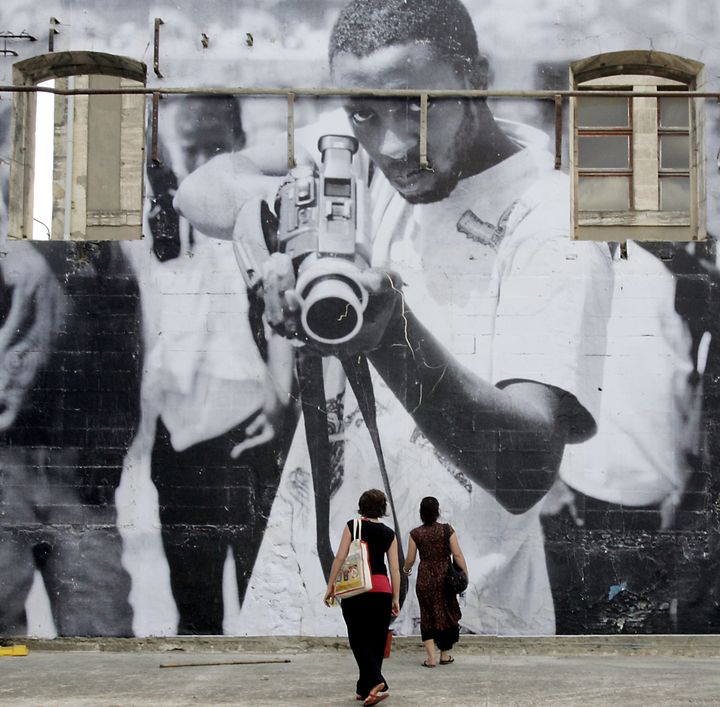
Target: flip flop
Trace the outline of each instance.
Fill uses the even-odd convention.
[[[363,703],[364,706],[370,706],[375,705],[387,698],[389,694],[386,690],[385,692],[381,692],[373,693],[369,694]]]
[[[426,662],[428,661],[423,661],[421,665],[424,667],[428,668],[432,668],[436,667],[436,664],[430,664]]]
[[[440,659],[439,664],[442,665],[446,665],[450,664],[454,662],[454,658],[451,656],[449,659],[445,660]]]

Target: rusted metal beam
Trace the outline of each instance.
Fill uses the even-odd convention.
[[[287,159],[288,169],[293,169],[296,165],[294,143],[294,108],[295,94],[291,92],[287,94]]]
[[[563,120],[563,99],[561,95],[555,95],[554,99],[555,107],[555,169],[558,170],[561,168],[562,160],[562,142]]]
[[[159,157],[158,150],[158,137],[159,109],[160,95],[158,92],[154,92],[152,96],[151,136],[151,161],[154,166],[160,166],[162,162]]]
[[[428,94],[423,92],[420,96],[420,118],[419,153],[420,169],[428,170],[431,169],[428,159],[427,145],[428,129]]]
[[[155,93],[191,95],[286,96],[290,93],[303,97],[340,97],[419,98],[425,93],[429,100],[435,98],[508,98],[549,99],[554,100],[557,95],[563,98],[597,95],[609,97],[658,98],[658,93],[585,89],[581,91],[556,91],[536,90],[530,91],[508,90],[384,89],[346,88],[341,87],[335,88],[220,87],[129,87],[117,89],[59,89],[48,87],[20,85],[0,85],[0,92],[47,92],[59,95],[76,95],[149,94]],[[720,100],[720,92],[694,91],[662,91],[662,97],[701,98]]]

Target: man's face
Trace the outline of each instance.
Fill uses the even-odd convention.
[[[179,154],[178,172],[189,174],[213,157],[236,149],[236,126],[229,112],[220,109],[211,102],[206,104],[198,101],[186,103],[178,113],[175,120],[177,149]]]
[[[421,170],[419,161],[420,99],[360,99],[349,97],[345,104],[356,137],[396,190],[410,203],[431,203],[447,197],[457,185],[474,127],[473,110],[469,100],[439,99],[430,101],[428,113],[428,154],[431,170]],[[383,48],[364,57],[346,53],[338,53],[333,60],[333,77],[339,87],[423,88],[463,89],[469,87],[466,78],[459,75],[449,63],[438,59],[426,44],[405,44]]]

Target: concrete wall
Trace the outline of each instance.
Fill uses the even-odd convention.
[[[276,174],[284,161],[285,98],[223,98],[160,101],[158,165],[145,160],[143,240],[121,243],[19,242],[8,239],[2,251],[0,415],[0,635],[343,635],[341,612],[324,607],[327,535],[334,549],[362,490],[385,487],[366,427],[335,358],[325,362],[331,464],[313,481],[298,393],[287,351],[269,335],[269,360],[228,239],[237,198],[273,197],[279,182],[246,175],[241,149],[269,152]],[[570,243],[568,132],[564,124],[562,170],[552,169],[553,102],[534,99],[493,99],[484,123],[525,149],[420,206],[410,206],[382,176],[381,161],[368,191],[369,152],[357,156],[360,197],[374,265],[389,265],[403,277],[406,304],[430,334],[414,334],[413,349],[429,365],[375,379],[380,430],[396,512],[385,523],[398,528],[405,548],[423,496],[438,497],[443,519],[455,528],[470,569],[471,586],[459,602],[466,632],[509,635],[568,633],[716,633],[718,615],[717,395],[715,235],[718,231],[718,111],[714,100],[704,103],[708,242],[697,246]],[[343,2],[245,2],[167,3],[49,2],[42,6],[7,0],[0,11],[0,30],[31,33],[38,41],[7,40],[17,57],[0,57],[0,85],[12,83],[12,63],[46,52],[50,16],[57,18],[54,51],[102,51],[146,62],[148,87],[329,86],[328,36]],[[568,62],[597,53],[633,49],[669,52],[705,63],[706,90],[717,91],[719,9],[711,0],[643,2],[466,0],[482,52],[490,59],[489,86],[501,90],[566,88]],[[476,108],[455,109],[448,101],[430,113],[430,158],[452,170],[479,147]],[[296,100],[296,153],[315,157],[320,134],[352,132],[351,124],[332,99]],[[0,92],[0,230],[7,232],[10,127],[13,93]],[[520,418],[539,404],[561,431],[562,462],[549,439],[502,412],[511,399]],[[421,620],[414,590],[415,570],[395,629],[402,634],[418,634]],[[233,457],[234,450],[273,412],[275,435]],[[481,235],[458,231],[457,219],[468,207],[484,223]],[[153,20],[161,17],[159,79],[153,71]],[[187,221],[173,210],[172,200],[183,181],[188,200]],[[258,238],[259,215],[247,210],[242,237]],[[208,171],[192,173],[214,156],[227,153]],[[421,12],[435,3],[415,0],[406,11]],[[267,410],[269,388],[284,405]],[[454,115],[460,127],[442,143]],[[447,353],[431,350],[436,338]]]

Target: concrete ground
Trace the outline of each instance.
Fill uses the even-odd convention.
[[[0,704],[9,707],[43,706],[129,706],[172,705],[176,707],[207,705],[281,705],[351,707],[354,702],[355,665],[351,654],[345,648],[332,646],[249,652],[188,651],[184,648],[114,652],[103,650],[38,650],[32,647],[27,657],[0,657]],[[391,695],[382,705],[401,707],[432,705],[526,707],[546,705],[599,706],[720,705],[720,656],[697,657],[636,654],[583,654],[568,656],[533,654],[531,643],[524,654],[482,654],[470,647],[464,653],[462,643],[455,650],[455,664],[428,669],[421,667],[423,655],[419,642],[398,647],[384,665]],[[231,661],[290,661],[286,662],[163,668],[161,664],[224,662]]]

